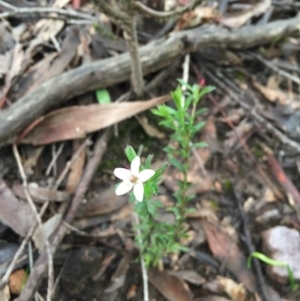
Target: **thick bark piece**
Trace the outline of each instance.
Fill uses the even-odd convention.
[[[0,113],[0,146],[7,144],[13,140],[17,134],[21,131],[29,124],[42,115],[52,107],[84,93],[90,91],[110,86],[128,80],[131,72],[130,67],[130,59],[128,53],[111,58],[87,64],[56,77],[46,82],[33,91],[21,98],[10,107]],[[140,56],[144,75],[162,68],[168,65],[177,58],[187,53],[192,52],[208,47],[218,47],[240,49],[244,49],[259,45],[263,45],[271,42],[280,37],[288,36],[293,34],[299,32],[300,17],[295,17],[287,20],[277,21],[261,26],[247,26],[243,28],[231,30],[214,25],[206,25],[193,29],[185,31],[172,33],[166,38],[161,39],[140,48]]]

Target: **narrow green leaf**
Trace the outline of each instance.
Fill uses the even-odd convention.
[[[111,98],[109,93],[107,89],[102,89],[100,90],[96,90],[96,97],[99,104],[106,104],[111,103]]]
[[[169,167],[169,163],[166,162],[164,163],[156,170],[154,175],[151,179],[151,181],[154,181],[158,179],[166,170]]]
[[[175,104],[177,108],[177,109],[181,109],[182,107],[182,91],[181,87],[176,87],[178,88],[174,91],[173,91],[170,93]]]
[[[153,155],[148,155],[148,156],[145,162],[144,167],[146,169],[150,169],[152,160],[153,159]]]
[[[135,151],[131,146],[127,146],[125,150],[125,153],[130,163],[131,161],[132,163],[132,161],[137,155]]]
[[[177,79],[177,80],[181,85],[186,87],[188,90],[192,91],[193,89],[191,85],[190,85],[182,79]]]
[[[206,122],[204,121],[202,121],[200,122],[193,127],[193,131],[192,132],[193,134],[199,131],[205,126]]]
[[[200,100],[204,95],[205,95],[215,90],[215,87],[213,86],[207,86],[203,88],[202,88],[199,93],[198,96]]]
[[[203,141],[196,143],[192,144],[192,148],[201,148],[208,147],[208,144],[204,141]]]
[[[198,110],[197,109],[195,116],[200,116],[198,115],[204,114],[208,111],[207,108],[202,108]]]
[[[181,163],[181,162],[174,158],[170,158],[169,161],[170,159],[170,164],[172,165],[177,169],[182,172],[184,172],[184,167]]]

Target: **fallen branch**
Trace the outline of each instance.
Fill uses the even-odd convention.
[[[46,82],[33,91],[23,97],[7,109],[0,113],[0,146],[7,144],[15,140],[16,135],[28,125],[43,114],[52,107],[84,93],[117,84],[128,80],[131,70],[129,54],[127,53],[115,57],[84,65],[80,67],[65,73]],[[225,47],[237,49],[244,49],[256,46],[270,43],[279,38],[291,35],[299,32],[300,16],[286,20],[277,21],[261,26],[248,26],[240,29],[230,30],[214,25],[207,25],[186,31],[171,33],[168,38],[163,38],[140,48],[139,52],[144,75],[151,73],[169,65],[177,58],[187,53],[193,52],[208,47]]]
[[[4,12],[0,13],[0,19],[4,18],[15,17],[20,17],[25,18],[23,17],[37,16],[41,16],[49,18],[61,18],[68,21],[68,18],[80,19],[92,21],[98,24],[99,19],[95,17],[88,14],[66,9],[50,7],[32,7],[24,8],[16,7],[12,5],[6,3],[0,0],[0,5],[1,5],[11,10],[11,11]]]

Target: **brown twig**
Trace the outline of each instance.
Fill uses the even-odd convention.
[[[243,224],[243,231],[246,239],[246,243],[249,254],[247,255],[251,255],[251,254],[256,251],[253,244],[250,231],[248,226],[249,224],[248,218],[244,211],[242,204],[242,200],[240,194],[236,191],[235,186],[236,185],[232,185],[234,194],[236,199],[242,220]],[[258,260],[254,258],[254,267],[256,274],[258,278],[257,285],[258,283],[260,290],[261,288],[261,294],[263,298],[264,301],[272,301],[271,298],[269,290],[262,272],[261,266]]]
[[[287,79],[289,79],[298,84],[300,84],[300,79],[299,77],[289,73],[279,68],[274,64],[273,64],[265,59],[261,56],[256,54],[247,54],[251,57],[258,60],[262,63],[267,67],[280,75],[286,78]]]
[[[87,164],[84,174],[78,186],[70,206],[64,219],[64,222],[71,223],[76,213],[78,207],[82,201],[92,179],[94,175],[97,170],[99,164],[106,149],[111,130],[110,128],[105,130],[103,134],[98,138],[96,144],[95,143],[94,155]],[[27,301],[31,300],[35,292],[39,286],[43,277],[44,272],[47,267],[47,254],[44,250],[35,264],[33,269],[28,278],[26,284],[23,289],[20,295],[15,301]],[[53,234],[50,240],[53,252],[54,253],[65,235],[68,229],[62,221],[57,231]]]
[[[121,10],[117,8],[114,8],[112,5],[108,4],[106,0],[94,0],[100,7],[104,14],[113,18],[116,23],[117,21],[117,24],[121,24],[124,22],[128,22],[130,17],[125,13]]]
[[[144,94],[144,81],[143,77],[142,66],[138,51],[139,47],[138,42],[136,26],[136,21],[133,15],[131,20],[129,24],[123,24],[124,36],[126,43],[131,59],[131,79],[132,87],[134,92],[138,98],[142,98]]]
[[[113,6],[108,4],[103,0],[96,0],[103,12],[113,19],[123,30],[123,34],[125,39],[128,51],[130,56],[131,70],[131,81],[132,87],[136,97],[142,98],[144,94],[144,83],[141,63],[138,50],[139,49],[137,33],[136,25],[135,12],[134,0],[128,0],[126,4],[123,4],[123,7],[119,9],[113,8]],[[124,11],[123,13],[122,8]]]
[[[41,217],[38,212],[32,199],[28,189],[27,177],[24,171],[24,170],[18,150],[16,144],[13,144],[13,151],[18,167],[23,183],[25,195],[28,202],[36,218],[39,228],[40,226],[40,231],[41,231],[45,234],[43,229],[43,225]],[[51,301],[51,298],[54,280],[53,258],[51,248],[49,241],[47,237],[45,237],[45,249],[46,249],[45,253],[47,257],[48,261],[48,282],[47,297],[47,301]]]

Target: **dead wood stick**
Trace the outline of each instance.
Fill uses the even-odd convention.
[[[94,151],[94,155],[89,161],[87,165],[83,176],[77,188],[69,209],[68,210],[64,219],[59,228],[51,238],[51,247],[54,253],[63,238],[68,230],[68,227],[66,227],[64,222],[71,223],[74,217],[78,207],[82,201],[88,188],[91,181],[96,171],[104,153],[106,149],[108,140],[110,136],[111,129],[109,128],[104,131],[103,135],[99,137],[95,145]],[[19,297],[14,301],[27,301],[32,300],[34,294],[36,290],[39,286],[42,280],[48,264],[47,257],[47,252],[43,251],[34,266]]]
[[[128,80],[131,72],[130,67],[130,59],[128,53],[115,57],[87,64],[56,77],[42,84],[38,88],[24,96],[6,110],[0,112],[0,146],[10,143],[21,130],[52,107],[84,93],[116,84]],[[167,38],[163,38],[140,48],[139,52],[142,64],[143,74],[145,75],[169,65],[177,58],[187,53],[193,52],[206,47],[219,47],[239,49],[244,49],[269,43],[280,37],[288,36],[299,32],[300,16],[291,19],[272,22],[263,26],[247,26],[243,28],[230,30],[214,25],[206,25],[193,29],[185,31],[172,33]]]

